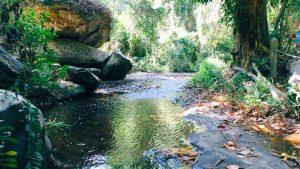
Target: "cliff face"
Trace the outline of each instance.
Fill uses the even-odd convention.
[[[60,38],[75,40],[90,46],[97,47],[101,47],[105,42],[110,41],[111,25],[113,18],[110,10],[98,1],[96,0],[46,0],[35,3],[34,8],[37,12],[45,12],[49,14],[47,17],[50,22],[44,24],[48,27],[55,30]]]

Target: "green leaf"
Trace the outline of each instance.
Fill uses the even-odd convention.
[[[8,164],[2,164],[2,167],[17,168],[17,165],[15,164],[10,164],[12,163]]]
[[[20,142],[14,138],[10,137],[0,137],[0,141],[6,141],[17,144]]]
[[[16,163],[18,161],[14,158],[0,158],[0,161],[14,163]]]

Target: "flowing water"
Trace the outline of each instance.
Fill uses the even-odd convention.
[[[62,164],[63,168],[76,168],[80,169],[101,168],[156,168],[142,155],[146,150],[167,148],[180,146],[183,139],[186,139],[192,127],[183,121],[181,116],[183,111],[179,106],[172,104],[171,99],[183,94],[180,88],[188,82],[187,78],[177,78],[173,76],[157,76],[154,74],[143,79],[144,75],[135,79],[136,74],[132,79],[126,81],[115,83],[109,83],[102,88],[115,89],[119,91],[126,90],[126,94],[115,94],[87,97],[54,106],[43,111],[48,120],[62,121],[71,126],[67,130],[55,132],[50,135],[54,150],[54,155]],[[146,88],[142,87],[149,86]]]

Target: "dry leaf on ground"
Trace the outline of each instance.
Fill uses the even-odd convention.
[[[284,138],[284,140],[289,142],[294,145],[300,145],[300,134],[298,134],[294,133],[294,134],[289,135]]]
[[[227,143],[222,146],[224,147],[231,151],[236,151],[238,147],[233,141],[228,141]]]

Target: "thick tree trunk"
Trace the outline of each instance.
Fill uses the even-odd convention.
[[[268,28],[267,15],[267,4],[266,0],[238,0],[237,4],[236,15],[236,28],[234,32],[235,36],[235,45],[238,52],[238,57],[236,61],[246,70],[250,68],[252,62],[254,62],[255,57],[265,55],[267,50],[265,50],[270,48]]]

